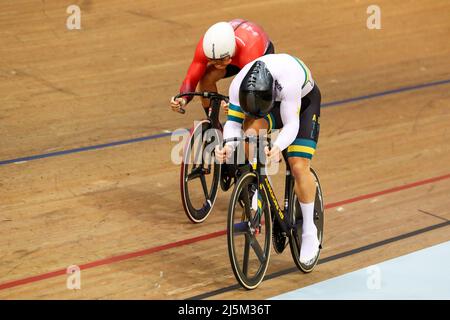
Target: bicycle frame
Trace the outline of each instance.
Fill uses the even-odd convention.
[[[289,198],[293,189],[293,185],[291,179],[290,173],[288,173],[285,180],[284,208],[282,210],[279,204],[275,194],[269,180],[265,174],[259,176],[260,181],[259,182],[260,189],[264,188],[269,197],[268,198],[271,209],[272,216],[275,216],[279,223],[283,231],[288,235],[291,233],[289,232],[293,227],[292,223],[287,219],[287,215],[289,211]]]
[[[294,192],[294,182],[287,159],[285,152],[283,152],[283,158],[285,159],[286,165],[285,190],[284,188],[284,205],[285,206],[281,207],[276,196],[274,192],[271,184],[265,172],[265,166],[257,158],[256,172],[257,172],[259,188],[264,188],[268,197],[269,202],[271,210],[272,217],[275,217],[277,219],[282,230],[286,235],[290,237],[291,233],[290,231],[292,230],[294,226],[288,218],[289,208],[289,200],[292,192]]]
[[[257,176],[260,193],[264,187],[264,190],[268,196],[268,197],[272,218],[275,217],[278,221],[284,233],[289,237],[291,236],[291,230],[295,228],[295,223],[293,223],[288,219],[289,207],[289,200],[291,195],[294,190],[294,180],[290,170],[289,164],[287,160],[287,154],[285,150],[282,154],[286,164],[286,172],[284,196],[284,206],[281,207],[271,185],[266,173],[265,165],[260,156],[265,154],[259,152],[260,148],[260,139],[256,136],[247,136],[249,137],[227,139],[224,143],[231,141],[241,141],[256,145],[256,153],[255,151],[251,163],[251,170],[255,172]],[[268,138],[269,143],[270,145],[270,139]]]

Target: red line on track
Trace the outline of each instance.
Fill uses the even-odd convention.
[[[419,181],[401,186],[395,187],[377,192],[372,193],[355,197],[326,205],[325,206],[326,209],[335,207],[368,199],[387,194],[396,192],[415,187],[436,182],[450,178],[450,174],[445,175],[423,180]]]
[[[177,247],[190,244],[197,242],[206,240],[221,236],[226,234],[226,230],[224,230],[188,239],[178,241],[164,245],[129,253],[87,263],[79,266],[80,270],[88,269],[100,266],[131,259],[138,257],[147,255]],[[47,279],[66,274],[66,269],[61,269],[59,270],[39,275],[17,280],[0,284],[0,290],[2,290],[14,287]]]
[[[223,230],[196,237],[178,241],[164,245],[129,253],[95,261],[78,266],[83,270],[131,259],[182,246],[219,237],[226,234],[226,230]],[[450,174],[440,176],[400,186],[372,193],[328,204],[324,207],[328,209],[364,200],[371,198],[412,188],[419,186],[436,182],[450,178]],[[12,281],[0,284],[0,290],[11,288],[59,276],[66,274],[66,269],[61,269],[56,271]]]

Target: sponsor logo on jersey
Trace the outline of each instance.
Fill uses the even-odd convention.
[[[275,80],[275,87],[278,91],[282,91],[283,87],[281,86],[277,80]]]

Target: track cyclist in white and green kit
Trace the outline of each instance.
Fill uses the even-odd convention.
[[[310,163],[315,151],[318,140],[321,96],[318,86],[314,81],[308,68],[302,61],[295,57],[287,54],[270,54],[261,57],[245,65],[232,82],[229,90],[230,102],[227,121],[224,127],[224,139],[240,137],[243,131],[251,131],[282,129],[270,150],[266,147],[265,151],[268,161],[279,161],[282,151],[286,149],[291,172],[295,179],[295,192],[300,201],[303,218],[300,261],[307,265],[315,259],[319,252],[319,241],[317,237],[317,231],[314,221],[314,206],[316,187],[313,175],[310,171]],[[217,148],[216,153],[217,159],[222,162],[229,158],[234,150],[235,144],[229,142],[222,148]],[[277,228],[277,221],[273,227]]]

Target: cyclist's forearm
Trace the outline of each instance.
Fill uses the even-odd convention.
[[[298,133],[299,127],[300,126],[299,115],[301,103],[301,97],[296,88],[295,87],[296,92],[293,88],[286,87],[286,89],[290,89],[291,94],[284,100],[281,102],[280,111],[281,118],[284,125],[281,130],[279,135],[274,143],[274,145],[278,146],[279,150],[282,151],[288,147],[295,139]]]
[[[274,144],[278,147],[280,151],[282,151],[287,148],[287,147],[293,143],[297,135],[299,127],[299,122],[292,121],[284,125],[279,134]]]
[[[234,138],[238,138],[242,137],[242,124],[241,124],[237,122],[228,120],[225,124],[224,127],[223,136],[224,140]],[[240,143],[236,141],[232,141],[234,142],[227,142],[226,144],[230,146],[234,149]]]

